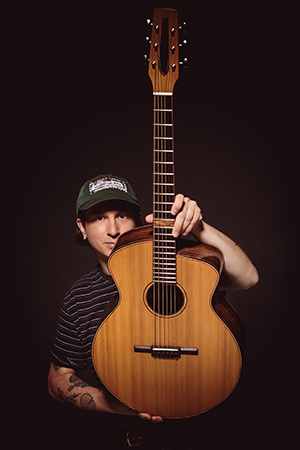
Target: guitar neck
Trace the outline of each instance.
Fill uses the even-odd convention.
[[[165,8],[156,8],[154,12],[149,60],[149,68],[148,72],[153,88],[153,211],[153,282],[159,285],[176,284],[176,242],[172,234],[173,225],[175,220],[170,211],[175,198],[174,142],[173,135],[173,90],[179,75],[178,15],[176,10]]]
[[[153,281],[159,283],[176,284],[176,243],[172,234],[172,230],[174,223],[174,216],[171,215],[170,210],[175,198],[175,179],[174,156],[173,115],[173,97],[172,93],[154,93],[153,98],[153,201]]]

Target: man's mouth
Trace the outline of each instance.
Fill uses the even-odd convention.
[[[105,244],[110,248],[114,248],[115,244],[115,242],[106,242]]]

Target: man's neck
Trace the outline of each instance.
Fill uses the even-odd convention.
[[[101,267],[102,272],[107,275],[110,275],[107,262],[108,262],[108,257],[104,262],[103,257],[103,255],[99,255],[97,251],[96,250],[96,255]]]

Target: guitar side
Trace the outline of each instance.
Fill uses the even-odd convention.
[[[119,301],[115,301],[95,336],[92,350],[93,360],[96,372],[109,391],[122,402],[134,409],[169,418],[180,418],[200,414],[212,408],[224,400],[236,386],[240,375],[242,358],[239,343],[243,339],[240,324],[237,314],[229,304],[215,292],[222,266],[222,254],[217,249],[199,244],[178,245],[177,260],[177,283],[184,293],[184,304],[181,311],[169,317],[161,317],[146,306],[145,294],[152,281],[152,226],[145,226],[128,232],[121,236],[117,246],[109,260],[109,266],[119,291]],[[134,351],[135,346],[150,346],[154,344],[157,325],[165,346],[197,349],[197,354],[182,354],[179,358],[163,359],[147,353]]]

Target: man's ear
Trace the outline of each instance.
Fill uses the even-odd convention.
[[[76,221],[78,227],[82,234],[83,238],[83,240],[86,240],[87,238],[86,231],[83,223],[81,219],[79,218],[77,218]]]

